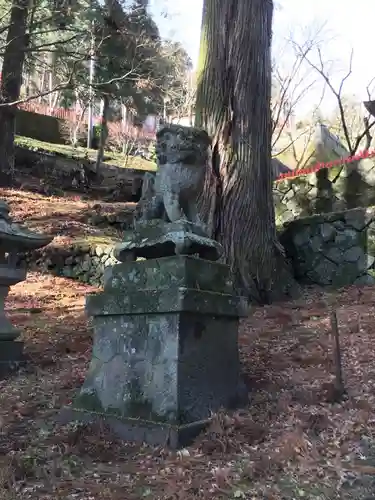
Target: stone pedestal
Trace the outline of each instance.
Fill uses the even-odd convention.
[[[1,282],[7,281],[5,275],[4,271],[6,270],[5,266],[0,266],[0,276],[1,274],[0,283],[0,342],[5,341],[12,341],[18,338],[20,334],[18,330],[11,323],[7,317],[5,313],[5,301],[9,293],[10,287],[11,286],[5,285]],[[7,273],[9,276],[9,273],[16,274],[14,270],[10,269],[7,269]],[[26,272],[22,274],[26,276]],[[16,280],[13,281],[17,282]]]
[[[145,442],[155,445],[167,445],[173,448],[187,445],[208,423],[212,412],[236,406],[245,395],[241,385],[238,349],[238,329],[239,317],[245,314],[246,303],[242,298],[234,296],[229,268],[225,265],[188,255],[174,255],[150,260],[124,262],[106,270],[104,293],[87,296],[87,313],[92,316],[95,333],[92,360],[84,385],[70,408],[64,409],[62,421],[73,419],[87,422],[99,419],[109,423],[116,433],[126,440]]]
[[[12,372],[16,371],[25,364],[26,360],[25,356],[23,352],[24,343],[20,341],[0,340],[0,378],[4,377]]]
[[[26,271],[22,269],[14,269],[4,264],[0,266],[0,377],[3,377],[12,372],[17,370],[25,361],[23,353],[23,342],[17,341],[20,334],[19,330],[14,327],[6,316],[5,309],[5,301],[9,292],[10,286],[26,278]]]
[[[170,255],[196,255],[205,260],[214,261],[220,258],[222,254],[222,246],[214,240],[208,238],[203,228],[187,221],[182,221],[167,223],[156,219],[151,221],[139,222],[135,224],[136,228],[136,232],[128,232],[124,234],[122,243],[118,244],[115,249],[114,255],[118,260],[122,262],[135,260],[138,257],[148,259],[155,259]]]

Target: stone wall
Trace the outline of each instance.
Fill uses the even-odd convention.
[[[367,159],[356,163],[357,169],[353,171],[353,163],[343,167],[332,167],[328,169],[322,169],[316,173],[279,181],[274,183],[274,199],[277,225],[281,225],[286,222],[315,214],[341,211],[358,206],[363,207],[375,205],[375,159]],[[359,196],[354,198],[350,192],[353,187],[358,188]]]
[[[32,252],[25,255],[20,255],[18,263],[19,265],[28,267],[28,269],[46,272],[57,276],[61,276],[78,280],[78,281],[99,287],[103,286],[103,277],[105,268],[118,263],[113,254],[113,243],[109,245],[74,246],[67,248],[57,247],[50,245],[39,251]]]
[[[118,208],[109,213],[104,212],[105,208],[100,204],[95,204],[87,214],[87,223],[92,226],[104,229],[105,230],[109,228],[117,230],[119,236],[121,236],[122,232],[133,228],[133,219],[134,207],[123,206],[119,210]]]
[[[346,211],[312,216],[295,220],[285,224],[280,239],[293,265],[296,278],[302,283],[338,287],[353,284],[358,285],[371,284],[375,283],[375,208],[360,208]]]
[[[103,199],[108,195],[110,199],[124,201],[138,201],[141,193],[141,189],[145,170],[140,170],[128,168],[122,168],[115,165],[101,163],[100,176],[95,177],[94,173],[95,169],[95,162],[93,161],[76,157],[69,157],[65,155],[41,150],[36,151],[20,146],[16,146],[15,151],[15,161],[18,174],[27,175],[31,175],[43,179],[43,183],[52,186],[58,186],[61,191],[74,189],[74,182],[81,179],[80,172],[83,168],[90,181],[90,193],[92,194],[98,191]]]
[[[20,109],[16,109],[16,122],[15,124],[16,134],[20,136],[32,138],[37,140],[55,144],[65,144],[65,129],[69,129],[69,123],[65,120],[54,117]]]
[[[302,283],[338,287],[353,284],[357,285],[375,284],[375,207],[370,207],[319,215],[297,219],[284,224],[284,228],[280,233],[280,239],[293,266],[296,278]],[[58,247],[50,245],[40,250],[19,256],[19,264],[32,269],[74,279],[94,286],[103,287],[104,268],[119,263],[112,254],[116,240],[111,242],[73,245],[69,247]]]

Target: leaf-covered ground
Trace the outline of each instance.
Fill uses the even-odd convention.
[[[118,240],[119,234],[114,228],[110,227],[105,228],[93,226],[90,222],[90,218],[95,214],[108,215],[120,210],[129,212],[130,218],[136,204],[131,202],[127,203],[109,203],[96,200],[88,200],[81,196],[66,192],[64,196],[49,196],[24,190],[10,189],[1,189],[1,197],[9,204],[11,216],[15,222],[22,224],[32,230],[55,236],[53,244],[61,246],[87,242],[102,244]]]
[[[374,317],[375,290],[370,288],[360,290],[349,288],[330,296],[311,289],[304,299],[293,303],[253,309],[241,326],[240,345],[244,377],[249,388],[249,405],[236,413],[217,415],[210,429],[189,448],[178,452],[121,442],[115,439],[108,429],[56,425],[55,418],[60,408],[70,401],[82,383],[90,356],[92,334],[83,309],[85,294],[94,289],[66,279],[30,273],[27,282],[13,287],[7,305],[11,319],[22,331],[31,363],[21,372],[0,382],[0,500],[23,499],[127,500],[144,499],[156,500],[233,499],[334,499],[369,500],[375,498],[375,376]],[[337,308],[340,331],[347,398],[340,403],[331,403],[332,368],[327,304]]]
[[[96,150],[79,147],[74,147],[70,145],[53,144],[26,137],[17,136],[15,141],[16,145],[35,151],[60,154],[69,158],[79,159],[88,157],[90,160],[95,161],[97,154]],[[115,152],[105,153],[106,159],[102,162],[105,164],[115,165],[119,167],[134,169],[138,170],[155,171],[156,167],[155,163],[142,158],[138,156],[126,156],[123,154]]]

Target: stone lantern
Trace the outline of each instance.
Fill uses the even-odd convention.
[[[17,266],[17,254],[40,248],[50,243],[53,239],[53,237],[41,234],[35,233],[15,223],[13,223],[9,215],[9,207],[7,203],[0,199],[0,376],[3,376],[20,365],[23,361],[23,342],[17,341],[20,333],[11,323],[6,316],[4,308],[6,298],[9,292],[10,286],[14,285],[25,280],[27,273],[27,269]]]
[[[365,108],[369,113],[371,115],[374,117],[375,117],[375,101],[373,100],[371,101],[366,101],[363,103]]]

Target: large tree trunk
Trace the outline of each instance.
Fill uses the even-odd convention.
[[[213,143],[211,172],[201,202],[202,215],[207,221],[210,211],[212,216],[212,236],[223,244],[227,262],[231,265],[240,290],[248,294],[249,298],[265,303],[284,297],[298,289],[284,257],[284,251],[278,240],[276,231],[272,188],[271,147],[272,128],[270,103],[271,95],[271,44],[273,4],[271,0],[204,0],[200,60],[199,64],[196,115],[196,126],[205,128],[212,137]]]
[[[7,36],[7,43],[3,59],[3,63],[1,75],[0,100],[1,104],[5,104],[13,102],[19,98],[22,81],[22,72],[25,55],[25,50],[28,44],[28,39],[26,32],[29,0],[14,0],[11,11],[10,21],[10,25]],[[1,177],[0,182],[7,182],[14,176],[14,146],[16,106],[9,106],[5,105],[0,107],[0,169]]]

